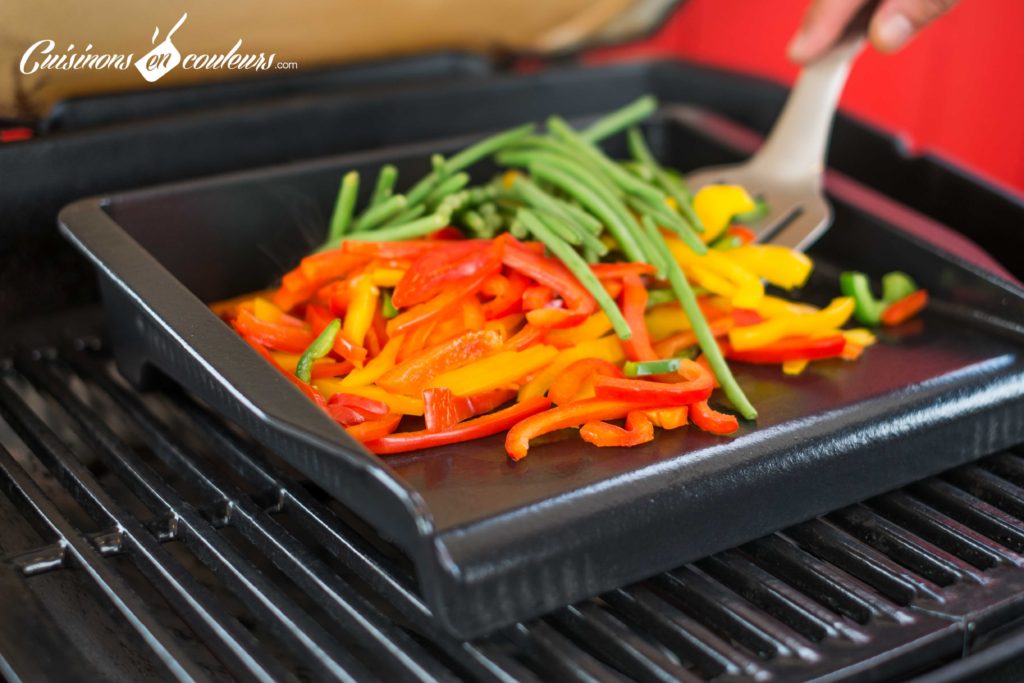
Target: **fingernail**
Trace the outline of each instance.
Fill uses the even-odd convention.
[[[893,14],[882,19],[876,31],[876,40],[880,49],[887,52],[895,51],[903,47],[909,40],[913,34],[913,24],[907,17],[901,14]]]
[[[809,46],[806,34],[802,31],[799,31],[790,42],[787,48],[787,54],[790,60],[797,62],[804,61],[807,57]]]

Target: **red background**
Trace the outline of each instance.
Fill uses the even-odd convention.
[[[904,136],[910,149],[934,151],[1020,194],[1024,189],[1024,0],[964,0],[897,55],[881,55],[869,49],[858,59],[839,105],[847,112]],[[687,0],[656,35],[638,44],[594,51],[586,58],[592,62],[636,58],[673,56],[756,74],[791,84],[798,69],[785,59],[785,49],[810,0]]]

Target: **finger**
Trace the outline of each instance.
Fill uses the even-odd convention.
[[[955,4],[957,0],[887,0],[879,8],[872,19],[869,30],[869,36],[872,43],[879,51],[887,53],[897,51],[909,42],[912,37],[924,27],[947,12]]]
[[[814,0],[807,12],[800,28],[788,46],[787,51],[789,57],[793,62],[804,63],[812,61],[822,54],[837,41],[850,21],[858,11],[869,0]]]

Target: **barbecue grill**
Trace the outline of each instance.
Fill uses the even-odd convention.
[[[114,97],[66,104],[37,140],[0,146],[0,208],[9,219],[0,237],[0,275],[8,324],[0,339],[0,605],[0,675],[12,680],[67,679],[626,680],[737,681],[838,680],[1015,680],[1024,636],[1016,627],[1024,611],[1024,457],[1012,449],[790,527],[738,547],[473,639],[461,642],[442,629],[419,592],[411,561],[329,494],[172,382],[140,394],[114,368],[90,268],[57,238],[54,221],[58,208],[79,197],[261,165],[484,131],[555,111],[571,116],[590,116],[653,89],[670,101],[705,110],[742,145],[767,131],[785,95],[775,84],[682,63],[663,62],[595,69],[564,68],[527,77],[492,72],[479,60],[450,55],[409,68],[379,67],[373,89],[361,88],[358,68],[323,74],[296,90],[258,82],[232,103],[204,103],[187,89],[124,109]],[[967,250],[937,223],[964,229],[977,244],[996,252],[999,227],[1022,222],[1024,205],[935,158],[905,156],[894,140],[851,119],[839,118],[831,154],[834,185],[850,179],[867,201],[902,226]],[[998,252],[1008,276],[1024,272],[1024,254]],[[1021,421],[1015,414],[995,426],[1011,435]],[[998,268],[979,250],[973,261]]]

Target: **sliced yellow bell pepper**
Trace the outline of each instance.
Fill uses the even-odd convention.
[[[582,342],[599,338],[611,331],[612,327],[610,320],[602,310],[588,317],[583,323],[573,327],[553,330],[546,335],[545,339],[556,346],[565,347]]]
[[[647,311],[645,318],[645,323],[651,339],[659,340],[674,334],[691,329],[691,324],[688,318],[679,305],[674,303],[670,303],[656,306]]]
[[[705,255],[698,255],[680,240],[669,237],[666,242],[673,256],[682,268],[703,286],[714,293],[730,297],[734,306],[748,309],[755,308],[764,296],[764,288],[758,276],[737,263],[729,259],[726,254],[715,250],[709,250]]]
[[[389,339],[378,355],[361,368],[354,369],[341,379],[340,386],[346,387],[365,386],[373,383],[382,375],[395,366],[398,353],[405,338],[405,335],[398,335]]]
[[[388,268],[380,267],[372,270],[371,277],[373,284],[378,287],[395,287],[400,282],[406,271],[398,268]]]
[[[847,322],[854,310],[854,300],[850,297],[840,297],[833,300],[826,309],[813,313],[775,318],[755,325],[732,328],[729,333],[729,340],[734,349],[741,351],[760,347],[790,336],[808,336],[838,328]]]
[[[274,304],[270,301],[262,297],[255,297],[252,303],[254,316],[260,320],[268,323],[277,324],[280,322],[283,312]]]
[[[538,345],[519,351],[502,351],[441,374],[433,379],[428,386],[432,388],[446,387],[457,396],[468,396],[505,387],[545,366],[558,355],[558,351],[554,346]]]
[[[599,358],[615,364],[621,363],[625,357],[620,340],[614,334],[599,339],[582,342],[570,348],[563,350],[545,367],[534,375],[520,390],[518,397],[520,401],[530,398],[544,395],[554,381],[562,371],[575,361],[585,358]]]
[[[802,374],[810,362],[806,359],[796,359],[794,360],[787,360],[782,363],[782,370],[784,374],[791,376],[796,376]]]
[[[766,295],[756,309],[759,314],[764,318],[768,319],[785,316],[798,315],[817,312],[819,309],[808,304],[793,302],[777,297],[770,295]]]
[[[722,253],[724,257],[740,265],[748,271],[766,280],[773,285],[786,289],[802,286],[806,281],[812,271],[813,263],[805,254],[783,246],[763,244],[749,244]]]
[[[293,375],[295,374],[298,362],[302,354],[271,351],[271,355],[282,369]]]
[[[387,405],[390,412],[405,415],[422,415],[424,407],[421,399],[404,396],[388,392],[376,386],[342,386],[342,380],[335,378],[325,378],[312,381],[313,386],[319,390],[324,397],[328,399],[335,394],[342,393],[365,397],[383,402]]]
[[[876,343],[877,338],[871,331],[866,328],[856,328],[848,330],[841,331],[847,342],[863,347],[867,347]]]
[[[705,230],[700,236],[705,243],[709,243],[717,238],[730,224],[735,215],[755,210],[756,206],[754,201],[743,187],[736,185],[708,185],[701,188],[694,196],[693,207],[695,212],[702,222]]]
[[[351,294],[348,308],[345,315],[342,331],[343,336],[350,342],[362,347],[367,332],[371,326],[378,302],[379,292],[370,274],[365,273],[355,277],[351,285]]]

